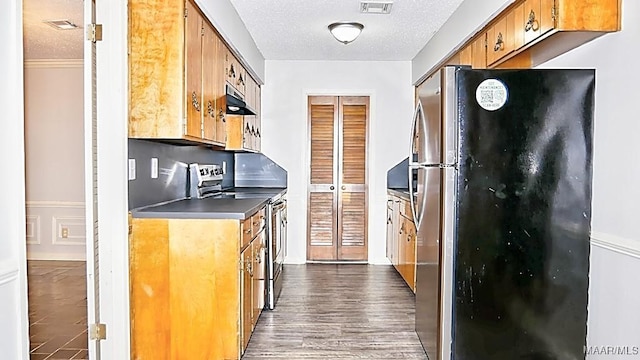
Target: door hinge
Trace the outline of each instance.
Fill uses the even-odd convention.
[[[91,324],[89,328],[90,339],[93,340],[106,340],[106,324]]]
[[[95,43],[98,41],[102,41],[102,37],[103,31],[102,24],[89,24],[87,28],[87,40],[92,42]]]
[[[184,12],[184,17],[187,18],[188,16],[188,8],[185,7]]]

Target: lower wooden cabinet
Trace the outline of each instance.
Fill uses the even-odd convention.
[[[417,232],[413,221],[410,217],[410,205],[407,199],[397,196],[389,194],[387,202],[387,256],[393,265],[411,289],[415,292],[416,247],[416,240]]]
[[[131,218],[130,251],[131,359],[239,359],[244,351],[264,305],[265,273],[264,252],[265,248],[264,213],[263,209],[250,218],[260,222],[259,226],[247,230],[246,221],[230,219],[157,219]],[[243,233],[248,230],[252,239],[246,246],[242,246]]]

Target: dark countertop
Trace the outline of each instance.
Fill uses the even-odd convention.
[[[185,219],[237,219],[241,220],[250,216],[268,203],[271,199],[279,196],[285,193],[287,189],[277,188],[235,188],[226,190],[219,196],[214,195],[203,199],[182,199],[166,203],[148,206],[131,210],[133,218],[162,218]]]
[[[397,189],[389,188],[387,189],[388,193],[389,193],[393,195],[405,198],[407,201],[410,198],[409,189]]]

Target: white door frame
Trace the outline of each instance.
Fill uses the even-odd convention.
[[[25,160],[24,141],[24,100],[22,0],[0,1],[0,21],[3,25],[3,30],[0,35],[0,66],[3,70],[3,79],[0,83],[0,107],[2,114],[0,121],[0,162],[3,168],[3,174],[0,178],[0,240],[0,346],[2,358],[29,360],[29,331],[26,264]]]
[[[107,324],[107,340],[102,342],[102,354],[105,359],[128,359],[130,355],[129,334],[129,315],[127,193],[126,167],[127,151],[127,1],[97,1],[97,21],[104,26],[103,41],[98,44],[98,174],[100,241],[100,305],[101,321]],[[0,67],[5,75],[0,85],[0,108],[3,112],[0,122],[0,163],[6,171],[6,176],[0,176],[0,270],[0,346],[3,358],[29,360],[28,312],[26,272],[26,241],[24,151],[24,102],[22,0],[0,1],[0,22],[5,23],[4,31],[0,32]]]
[[[96,3],[96,21],[103,26],[103,40],[97,43],[97,134],[98,167],[97,171],[98,191],[98,208],[100,269],[100,322],[107,324],[107,339],[101,342],[101,354],[103,359],[129,359],[130,349],[128,246],[128,185],[127,181],[128,93],[127,32],[128,20],[127,1],[98,1]],[[85,172],[93,171],[90,167]]]

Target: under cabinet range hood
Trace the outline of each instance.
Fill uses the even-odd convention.
[[[242,94],[241,94],[230,85],[226,83],[226,113],[236,115],[255,115],[255,111],[246,103]]]

